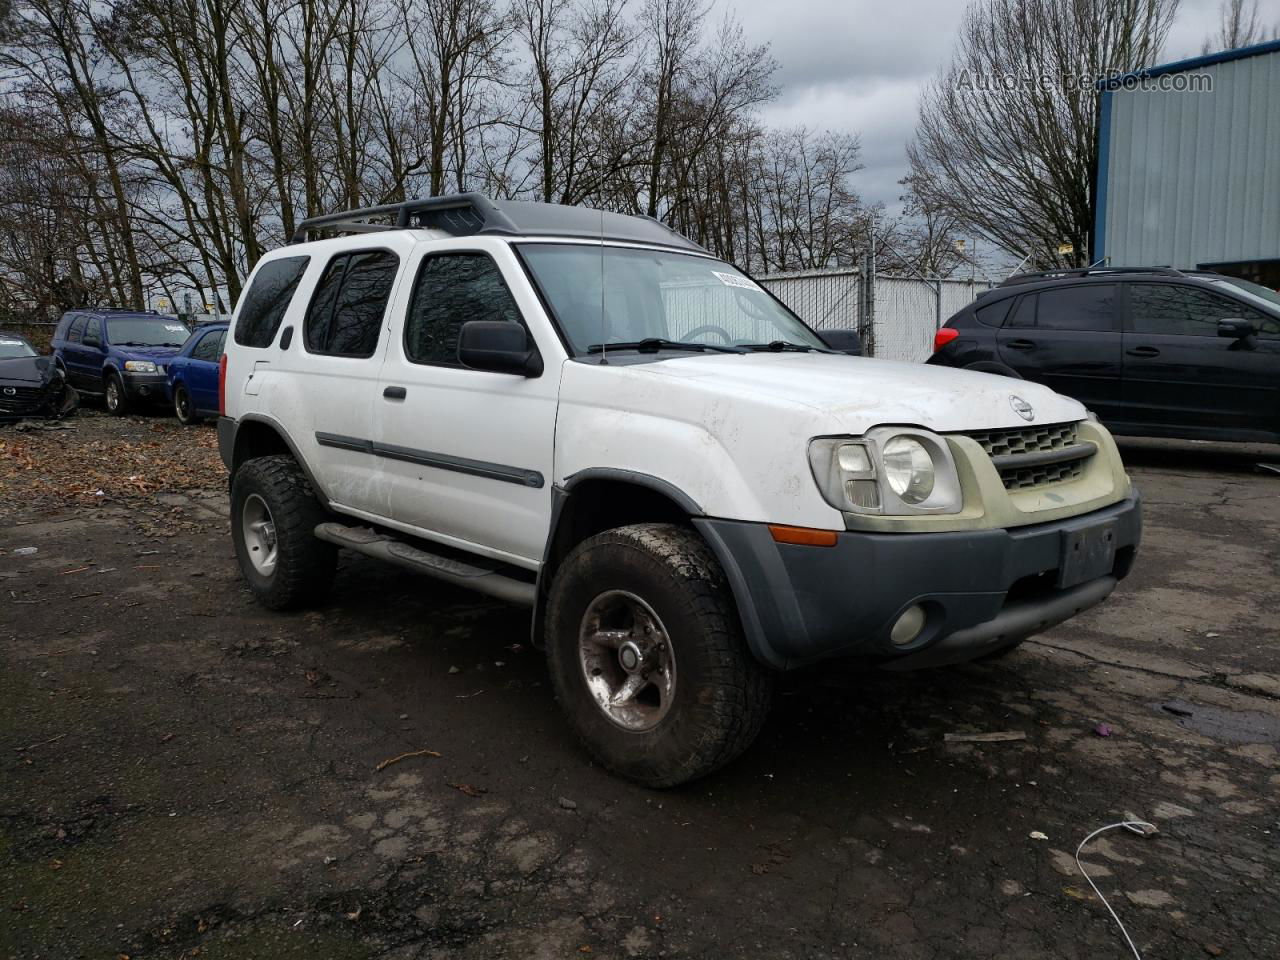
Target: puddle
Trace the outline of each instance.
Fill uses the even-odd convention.
[[[1181,726],[1212,738],[1239,743],[1280,743],[1280,717],[1258,712],[1234,711],[1218,707],[1173,700],[1152,705],[1158,710],[1174,719]]]

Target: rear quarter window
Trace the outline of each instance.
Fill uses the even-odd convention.
[[[993,327],[999,327],[1003,324],[1016,297],[1007,297],[1001,300],[981,306],[975,309],[975,316],[982,324]]]
[[[259,268],[249,288],[244,294],[236,324],[234,339],[237,344],[248,347],[263,348],[270,346],[310,260],[307,256],[274,259]]]

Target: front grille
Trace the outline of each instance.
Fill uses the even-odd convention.
[[[1078,437],[1078,428],[1076,423],[1064,423],[1008,430],[973,433],[967,434],[982,446],[989,456],[1016,455],[1062,449],[1075,443]]]
[[[1033,488],[1055,483],[1065,482],[1079,478],[1084,473],[1084,461],[1078,460],[1067,463],[1051,464],[1037,467],[1007,468],[999,471],[1005,488],[1011,490],[1020,490]]]
[[[0,413],[21,413],[36,410],[44,404],[47,398],[45,387],[20,387],[9,386],[0,389]],[[11,395],[10,390],[14,391]]]
[[[1079,432],[1077,423],[1062,423],[1008,430],[968,433],[992,459],[1007,490],[1025,490],[1075,480],[1084,474],[1086,460],[1097,450],[1093,443],[1079,440]],[[1059,454],[1060,459],[1045,461],[1045,454]]]

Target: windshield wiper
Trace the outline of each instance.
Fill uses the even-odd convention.
[[[654,353],[664,349],[697,352],[744,353],[744,348],[734,346],[680,341],[663,338],[646,338],[636,341],[589,345],[586,352],[590,354],[600,353],[609,350],[635,350],[642,353]]]
[[[777,340],[766,343],[751,343],[741,345],[746,349],[758,352],[781,352],[785,351],[833,353],[832,350],[781,340]]]
[[[117,346],[125,346],[144,347],[155,346],[153,344],[137,341],[123,341],[114,344]]]

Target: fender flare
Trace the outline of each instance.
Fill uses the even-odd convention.
[[[249,413],[237,419],[221,416],[218,422],[219,446],[226,451],[223,458],[230,474],[229,481],[234,479],[234,451],[240,427],[247,423],[259,423],[269,428],[280,437],[303,472],[317,497],[325,507],[329,508],[331,501],[324,489],[317,481],[314,473],[295,442],[286,429],[278,420],[261,413]],[[224,438],[224,430],[229,435]]]

